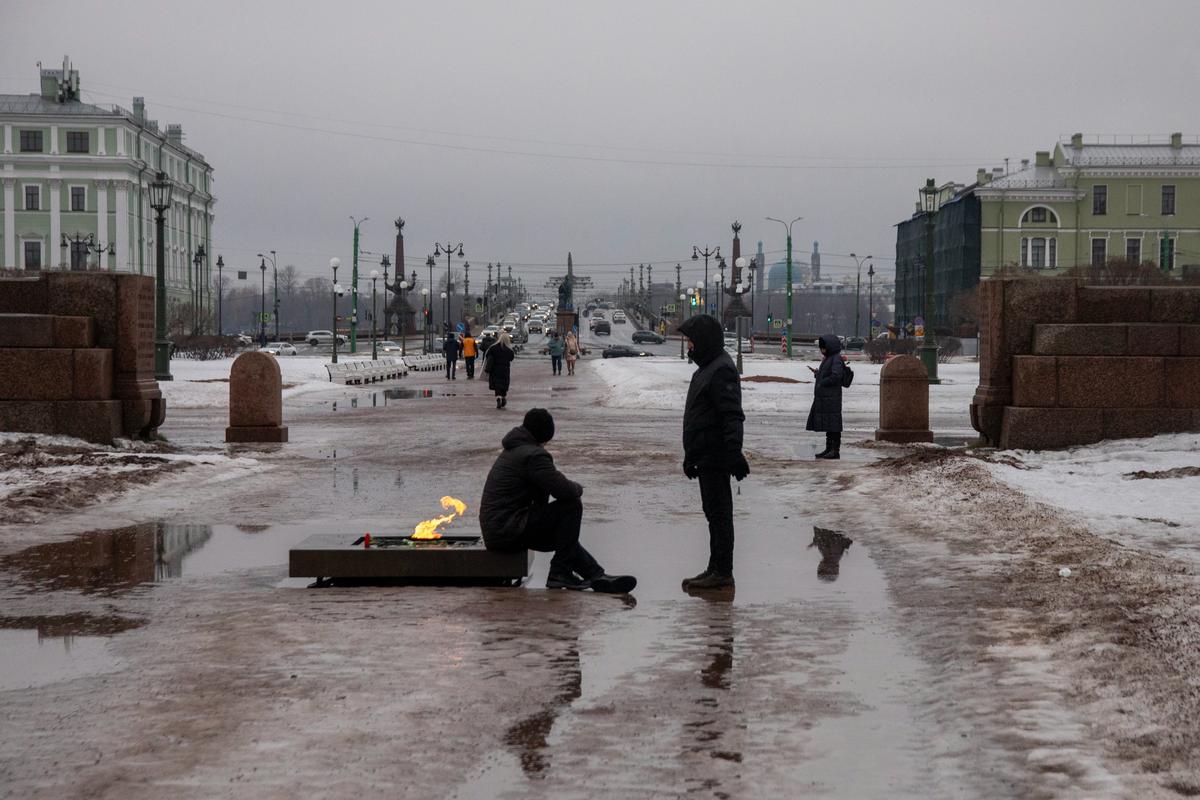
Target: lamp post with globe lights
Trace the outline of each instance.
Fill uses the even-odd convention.
[[[442,320],[444,334],[448,334],[450,330],[449,315],[449,309],[448,294],[445,290],[440,293],[440,298],[442,302],[443,317]]]
[[[786,354],[789,360],[792,356],[793,299],[792,233],[792,226],[796,222],[801,221],[804,217],[798,217],[787,223],[778,218],[765,217],[769,221],[775,221],[784,226],[787,232],[786,247],[786,261],[787,265],[786,286],[786,327],[785,331],[786,343]]]
[[[401,310],[400,318],[401,356],[406,356],[406,314],[404,313],[405,303],[405,292],[411,287],[407,280],[402,279],[398,284]]]
[[[689,299],[688,294],[681,292],[678,296],[679,306],[679,310],[678,314],[679,318],[677,325],[682,325],[684,312],[685,304]],[[684,335],[680,331],[680,359],[685,359],[684,347]],[[689,294],[692,289],[688,289]]]
[[[421,291],[423,307],[424,328],[423,345],[424,354],[428,355],[432,348],[430,325],[429,298],[429,291],[428,287],[422,287]]]
[[[860,300],[861,278],[861,267],[862,263],[873,262],[873,256],[869,255],[864,258],[860,258],[854,253],[849,254],[856,262],[856,280],[855,303],[855,337],[860,337]],[[870,326],[870,319],[867,324]]]
[[[707,296],[704,292],[708,282],[708,262],[710,257],[720,257],[720,246],[713,248],[706,246],[705,250],[700,250],[697,246],[693,246],[693,252],[692,261],[698,261],[700,257],[704,257],[705,271],[705,275],[704,280],[700,282],[701,296],[700,300],[702,313],[708,313],[707,302]]]

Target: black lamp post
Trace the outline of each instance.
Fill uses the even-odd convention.
[[[275,327],[275,340],[279,341],[280,336],[279,327],[279,304],[278,281],[276,251],[270,250],[269,252],[272,258],[273,286],[273,312]],[[258,256],[265,261],[265,257],[263,253],[259,253]]]
[[[266,343],[266,327],[265,304],[265,274],[266,272],[265,259],[263,259],[260,265],[262,279],[260,311],[260,347],[265,347]]]
[[[332,363],[338,363],[338,342],[337,319],[337,300],[341,293],[341,291],[336,278],[338,269],[341,265],[340,258],[334,257],[329,261],[333,274],[332,297],[333,297],[332,340]]]
[[[720,247],[712,248],[707,246],[703,251],[699,250],[697,246],[693,246],[693,254],[692,259],[697,262],[701,256],[704,258],[705,270],[704,285],[701,289],[701,313],[708,313],[707,300],[708,302],[707,287],[709,279],[708,265],[709,257],[720,256]]]
[[[196,335],[200,326],[200,298],[202,295],[202,291],[200,283],[200,277],[206,252],[204,247],[201,243],[196,249],[193,260],[195,279],[194,284],[195,288],[192,294],[192,316],[193,320],[192,329],[192,335]]]
[[[165,276],[165,212],[170,206],[172,185],[166,173],[159,170],[149,185],[150,204],[156,213],[156,236],[155,240],[156,258],[155,346],[155,379],[161,381],[173,380],[170,370],[170,343],[166,335],[166,316],[167,310]]]
[[[388,255],[384,254],[381,259],[381,263],[385,303],[384,324],[382,334],[386,340],[390,335],[390,324],[391,316],[388,295],[390,288],[388,280],[389,276],[390,259]],[[398,272],[398,277],[402,277],[402,271],[403,265],[400,265],[400,269]]]
[[[934,245],[934,216],[938,209],[938,192],[934,178],[926,180],[926,185],[920,190],[922,205],[926,220],[926,248],[924,292],[924,331],[923,342],[920,349],[920,356],[927,369],[929,383],[939,383],[937,364],[937,345],[933,329],[934,287],[935,270]]]
[[[370,274],[372,289],[371,337],[372,345],[372,360],[378,359],[377,351],[376,326],[375,320],[377,311],[376,306],[376,283],[381,274],[376,270],[372,270]]]
[[[432,341],[431,330],[432,316],[430,306],[423,301],[423,313],[425,318],[424,335],[424,351],[427,355],[432,348]],[[434,284],[432,275],[435,264],[434,255],[429,255],[426,264],[429,270],[429,282],[422,293],[423,297],[427,297]]]
[[[452,256],[457,255],[459,258],[464,256],[463,244],[460,242],[456,247],[452,247],[448,241],[444,246],[439,242],[435,244],[435,251],[434,256],[439,256],[445,254],[447,258],[446,289],[444,294],[448,294],[451,290],[451,282],[450,277]],[[449,328],[449,304],[447,300],[446,307],[446,311],[443,321],[443,326],[447,331]],[[431,270],[430,287],[432,291],[432,272]]]
[[[218,274],[218,335],[223,337],[223,308],[222,304],[223,298],[223,256],[219,255],[217,260]]]
[[[406,280],[401,280],[398,284],[400,305],[400,323],[401,353],[402,357],[406,355],[406,333],[405,292],[409,289],[410,285]]]
[[[869,282],[868,305],[868,341],[873,341],[874,325],[873,302],[873,277],[875,273],[873,263],[869,265],[868,274]]]

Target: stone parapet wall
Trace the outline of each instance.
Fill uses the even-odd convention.
[[[49,272],[34,277],[0,278],[0,430],[64,434],[106,443],[117,437],[149,437],[164,419],[165,407],[154,373],[154,285],[151,277],[98,272],[75,273]]]
[[[989,279],[980,283],[981,317],[980,382],[971,406],[971,422],[989,444],[1005,448],[1039,449],[1065,447],[1111,439],[1200,430],[1200,287],[1089,287],[1074,279],[1042,279]]]

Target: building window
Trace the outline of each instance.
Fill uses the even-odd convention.
[[[86,212],[86,187],[70,187],[70,210],[73,212]]]
[[[36,185],[27,185],[24,187],[25,201],[25,210],[30,211],[36,211],[40,210],[40,187]]]
[[[67,139],[67,153],[89,153],[89,133],[86,131],[68,131],[66,135]]]
[[[1160,268],[1165,271],[1172,271],[1174,268],[1176,239],[1168,236],[1163,236],[1160,240]]]
[[[1021,237],[1020,254],[1020,263],[1023,268],[1029,266],[1028,249],[1029,241],[1027,237]]]
[[[1034,268],[1044,268],[1046,265],[1045,261],[1046,255],[1046,239],[1043,237],[1033,237],[1030,241],[1030,266]]]
[[[1161,211],[1162,215],[1175,215],[1175,185],[1165,185],[1162,187],[1161,202]]]
[[[1107,215],[1107,185],[1095,185],[1093,188],[1093,215]]]
[[[1049,221],[1057,222],[1057,217],[1051,218],[1049,210],[1043,206],[1037,206],[1028,210],[1025,214],[1022,220],[1023,223],[1045,223]]]
[[[1056,237],[1050,237],[1048,240],[1048,249],[1047,266],[1054,269],[1057,265],[1057,256]]]
[[[43,152],[43,132],[39,130],[20,130],[20,152]]]
[[[38,270],[42,268],[41,253],[41,242],[31,241],[23,242],[25,270]]]
[[[70,266],[72,271],[83,271],[87,269],[88,246],[86,242],[77,240],[71,240],[70,245]]]
[[[1141,262],[1141,238],[1130,238],[1126,240],[1126,259],[1131,262],[1136,264]]]
[[[1091,242],[1091,264],[1094,266],[1101,266],[1107,261],[1107,239],[1095,238]]]

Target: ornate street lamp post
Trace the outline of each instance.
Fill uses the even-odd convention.
[[[266,268],[264,259],[260,265],[262,279],[261,284],[260,323],[260,347],[265,346],[267,342],[266,335],[265,298],[265,278]]]
[[[194,253],[193,262],[195,279],[193,283],[194,287],[191,293],[192,313],[192,335],[197,335],[200,327],[200,302],[202,295],[202,290],[200,282],[200,277],[206,253],[204,246],[200,244]]]
[[[218,335],[223,337],[223,309],[222,305],[223,297],[223,268],[224,264],[222,255],[219,255],[217,260],[218,274]]]
[[[166,337],[166,300],[165,255],[164,243],[165,235],[165,212],[170,206],[172,185],[166,173],[159,171],[149,185],[150,203],[156,214],[156,231],[155,238],[156,260],[155,347],[155,379],[161,381],[173,380],[170,370],[170,343]]]
[[[939,383],[937,363],[937,347],[933,323],[935,263],[934,252],[934,216],[938,209],[938,193],[934,179],[930,178],[921,190],[922,207],[926,218],[926,264],[924,288],[924,334],[920,357],[927,370],[929,383]]]
[[[273,311],[274,321],[275,341],[279,341],[280,337],[279,324],[279,303],[278,280],[276,252],[275,250],[268,251],[272,258],[273,286]],[[265,255],[259,252],[258,256],[264,261],[263,266],[265,270]]]
[[[378,359],[377,350],[376,327],[375,321],[377,312],[376,303],[376,283],[381,274],[376,270],[372,270],[370,274],[372,289],[371,339],[372,345],[372,360]]]
[[[440,296],[442,303],[443,314],[442,323],[443,333],[448,334],[450,329],[449,318],[449,306],[448,293],[445,291],[441,291]]]
[[[423,307],[424,326],[425,328],[423,340],[424,343],[423,348],[425,354],[429,354],[432,348],[430,328],[429,293],[428,287],[423,287],[421,291]]]
[[[869,266],[868,272],[869,282],[868,307],[868,341],[872,341],[874,332],[873,294],[873,277],[875,273],[872,262]]]
[[[701,286],[700,285],[702,295],[700,302],[702,303],[701,310],[702,313],[708,313],[707,304],[707,296],[704,291],[708,283],[708,262],[710,257],[721,255],[719,245],[714,249],[707,246],[703,251],[699,250],[697,246],[693,246],[693,253],[692,260],[697,261],[703,255],[705,267],[705,276]]]
[[[402,279],[398,284],[400,300],[400,318],[401,355],[406,356],[406,328],[405,297],[405,293],[410,287],[408,281]]]
[[[689,299],[687,294],[680,292],[678,296],[679,305],[678,312],[679,321],[676,325],[682,325],[685,303]],[[684,340],[684,336],[681,331],[679,334],[680,340],[680,358],[682,361],[685,357],[684,348],[685,350]],[[690,295],[691,288],[687,291]]]

